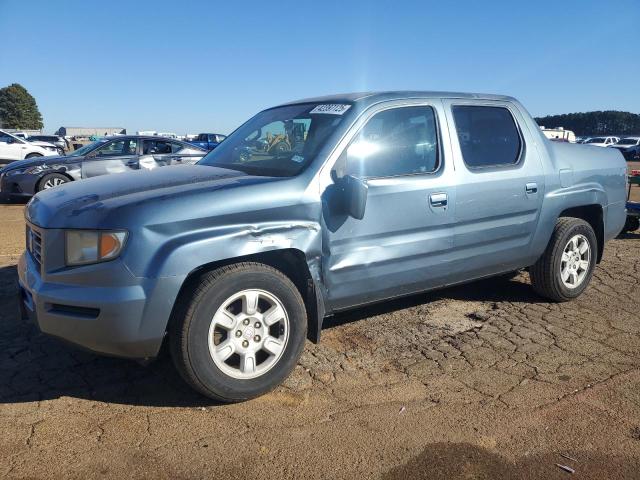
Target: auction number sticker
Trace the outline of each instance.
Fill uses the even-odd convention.
[[[342,115],[349,109],[351,105],[345,104],[321,104],[323,105],[318,105],[310,111],[310,114],[323,114]]]

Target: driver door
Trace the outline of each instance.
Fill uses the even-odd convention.
[[[440,130],[444,116],[439,102],[411,104],[393,104],[383,107],[367,119],[366,123],[343,151],[330,173],[334,183],[328,186],[323,195],[323,217],[325,224],[323,268],[328,297],[333,309],[338,310],[397,296],[409,294],[446,283],[457,273],[448,265],[454,254],[453,233],[455,222],[455,172],[451,160],[449,143],[441,140],[449,137]],[[361,179],[367,184],[366,208],[362,220],[341,212],[340,181],[349,176]]]
[[[114,139],[89,154],[82,163],[82,178],[89,178],[106,174],[121,173],[139,169],[138,154],[138,140],[134,138]]]

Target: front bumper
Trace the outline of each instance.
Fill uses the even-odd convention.
[[[164,337],[174,300],[180,287],[178,278],[145,279],[136,277],[118,260],[101,264],[75,268],[71,275],[41,273],[41,266],[36,263],[30,253],[24,251],[18,263],[20,305],[23,314],[35,322],[42,332],[59,338],[93,352],[113,356],[140,359],[152,358],[157,355]],[[53,277],[61,277],[55,282]]]
[[[36,186],[39,179],[38,175],[26,174],[16,174],[10,175],[6,173],[0,174],[0,194],[7,197],[28,198],[35,194]]]

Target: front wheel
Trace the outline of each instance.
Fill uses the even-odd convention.
[[[64,175],[58,173],[46,174],[38,183],[37,188],[37,192],[59,186],[69,182],[71,180]]]
[[[551,300],[561,302],[567,301],[577,297],[586,289],[592,277],[596,262],[597,250],[597,239],[592,226],[580,218],[564,217],[557,221],[550,241],[543,255],[530,269],[530,276],[532,284],[537,293]]]
[[[301,354],[306,336],[307,324],[306,309],[300,293],[290,279],[276,269],[260,263],[241,263],[219,268],[202,276],[194,287],[194,292],[179,299],[170,330],[170,343],[173,360],[182,377],[196,390],[212,399],[228,402],[242,401],[262,395],[279,385],[293,370]]]

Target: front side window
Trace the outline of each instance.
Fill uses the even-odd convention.
[[[585,142],[587,143],[605,143],[605,139],[602,137],[597,137],[593,138],[590,138],[590,139]]]
[[[95,142],[85,145],[70,153],[69,156],[83,156],[98,148],[101,145],[105,144],[108,141],[103,139],[104,140],[99,140]]]
[[[522,140],[513,117],[507,108],[487,106],[453,106],[452,110],[462,155],[466,165],[471,168],[512,165],[518,162],[522,148]]]
[[[310,103],[278,107],[261,112],[244,124],[201,160],[197,165],[207,165],[243,171],[251,175],[288,177],[297,175],[311,163],[330,136],[340,124],[350,107],[350,104],[333,104],[327,105]]]
[[[365,125],[347,147],[345,159],[340,159],[347,164],[338,168],[346,168],[346,173],[362,178],[399,176],[434,172],[439,166],[439,152],[435,113],[432,107],[426,106],[394,108],[380,112],[371,117]]]
[[[133,139],[124,139],[111,142],[105,145],[97,150],[97,156],[104,157],[112,156],[135,155],[137,146],[137,140]]]

